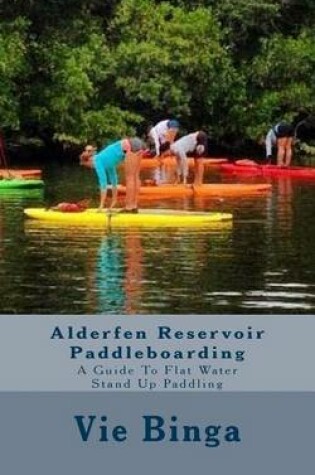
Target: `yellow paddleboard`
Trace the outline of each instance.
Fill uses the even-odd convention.
[[[23,211],[27,217],[45,222],[58,223],[58,225],[101,227],[127,227],[131,226],[140,227],[188,227],[192,228],[199,227],[210,227],[217,226],[222,224],[231,223],[232,218],[232,214],[216,212],[195,212],[174,210],[162,209],[140,209],[138,214],[122,213],[117,210],[110,212],[98,212],[97,209],[90,209],[80,212],[65,212],[50,210],[46,210],[43,208],[28,208]]]

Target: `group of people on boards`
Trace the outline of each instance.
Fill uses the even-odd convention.
[[[149,129],[146,142],[138,137],[124,138],[109,145],[98,152],[94,146],[88,144],[80,156],[80,164],[94,169],[98,178],[100,190],[100,196],[99,211],[105,210],[109,185],[111,185],[112,195],[109,210],[117,205],[117,189],[118,183],[117,166],[123,161],[125,166],[126,194],[125,208],[120,212],[133,213],[138,213],[138,197],[140,186],[140,167],[141,159],[145,156],[155,156],[162,161],[163,157],[168,154],[174,155],[176,159],[176,174],[175,183],[187,184],[188,174],[188,162],[187,155],[192,155],[194,159],[195,185],[203,184],[203,162],[202,157],[208,154],[208,135],[202,131],[197,131],[177,139],[180,126],[179,121],[172,119],[168,119],[159,122]],[[267,163],[271,162],[273,145],[277,147],[277,166],[287,166],[291,165],[294,133],[294,127],[286,123],[279,123],[270,129],[266,137],[266,153]]]
[[[207,148],[208,138],[205,132],[199,131],[186,135],[176,140],[180,125],[178,120],[162,120],[154,126],[150,128],[146,142],[137,137],[122,139],[111,144],[97,153],[95,146],[87,145],[80,156],[80,164],[95,170],[98,178],[100,190],[100,196],[99,211],[105,210],[109,185],[111,185],[112,195],[109,209],[114,208],[117,202],[117,187],[118,183],[117,166],[123,161],[125,168],[126,190],[126,199],[125,208],[120,212],[131,213],[138,213],[138,208],[137,204],[140,185],[140,167],[141,159],[145,156],[155,156],[160,160],[166,155],[170,153],[176,157],[176,183],[182,183],[187,184],[188,174],[188,163],[187,154],[193,154],[195,165],[195,183],[202,184],[203,166],[201,158],[207,154]]]

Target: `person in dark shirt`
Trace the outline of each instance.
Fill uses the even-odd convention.
[[[266,137],[266,156],[269,163],[271,162],[272,154],[272,149],[275,145],[277,149],[277,165],[281,167],[286,167],[290,166],[292,159],[292,154],[294,138],[294,127],[288,123],[282,122],[272,127],[269,131]]]

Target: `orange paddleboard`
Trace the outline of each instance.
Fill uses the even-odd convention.
[[[179,197],[202,196],[230,196],[253,195],[263,194],[271,190],[271,184],[221,184],[206,184],[198,186],[190,185],[170,185],[148,186],[140,186],[140,196],[155,197]],[[126,193],[126,188],[123,186],[119,186],[119,193]]]
[[[141,161],[141,167],[142,169],[147,168],[155,168],[159,166],[160,162],[157,158],[153,157],[151,158],[143,158]],[[203,161],[205,167],[214,167],[228,162],[228,160],[224,158],[204,158]],[[171,156],[162,159],[162,163],[167,166],[176,166],[176,161],[175,157]],[[194,159],[192,158],[188,158],[188,164],[191,168],[194,164]]]

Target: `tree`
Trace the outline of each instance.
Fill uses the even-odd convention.
[[[19,129],[20,125],[20,101],[23,91],[21,87],[22,79],[27,72],[28,68],[26,57],[25,39],[27,24],[22,18],[17,18],[16,20],[2,25],[0,32],[0,106],[1,128]]]
[[[124,0],[118,9],[115,17],[109,26],[110,36],[114,42],[113,55],[115,62],[115,85],[121,92],[122,98],[128,109],[141,111],[146,120],[155,120],[170,116],[179,118],[191,128],[209,127],[210,122],[217,132],[222,124],[222,102],[227,104],[231,95],[236,73],[231,64],[227,50],[221,44],[221,35],[218,22],[209,8],[186,9],[173,6],[166,1],[154,6],[153,0]]]
[[[43,130],[50,130],[55,139],[72,143],[81,143],[90,140],[101,143],[106,138],[116,138],[127,133],[131,133],[135,130],[130,123],[137,124],[138,116],[122,109],[112,101],[111,94],[112,89],[110,76],[112,67],[112,61],[110,51],[106,39],[98,22],[92,19],[83,21],[79,19],[68,24],[67,30],[62,32],[42,38],[40,43],[33,42],[31,46],[33,60],[37,65],[31,87],[31,107],[25,114],[26,120],[37,124]]]
[[[12,0],[8,2],[0,0],[1,25],[0,34],[0,98],[1,126],[25,134],[41,136],[48,140],[78,144],[91,140],[99,143],[141,130],[147,125],[164,117],[178,117],[187,131],[203,128],[217,137],[241,137],[254,139],[277,119],[291,118],[298,107],[314,108],[314,37],[315,5],[313,0],[180,0]]]
[[[249,107],[247,132],[253,138],[261,133],[277,121],[285,119],[291,121],[299,109],[307,107],[310,112],[315,112],[315,39],[313,30],[305,30],[296,38],[287,38],[282,35],[274,35],[271,39],[262,41],[262,51],[248,68],[249,86]]]

